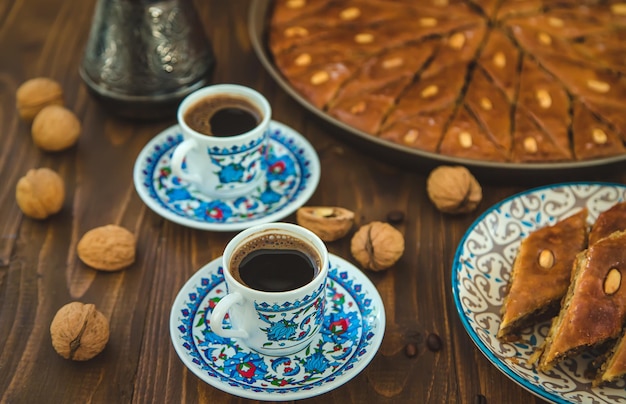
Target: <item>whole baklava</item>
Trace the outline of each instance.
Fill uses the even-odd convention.
[[[311,104],[333,117],[365,133],[413,148],[450,156],[487,161],[526,163],[588,160],[626,153],[626,62],[626,4],[613,1],[585,0],[275,0],[268,17],[268,47],[277,68],[296,91]]]

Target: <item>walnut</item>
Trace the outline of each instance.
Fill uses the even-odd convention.
[[[28,80],[18,87],[16,94],[16,106],[19,114],[22,119],[30,121],[45,107],[49,105],[64,105],[62,86],[57,82],[51,79],[43,77],[39,77]]]
[[[351,241],[351,252],[355,259],[364,267],[376,271],[380,271],[388,268],[397,262],[404,252],[404,238],[402,233],[389,224],[382,222],[375,221],[361,227],[354,235]]]
[[[68,148],[76,143],[81,133],[81,123],[73,112],[61,106],[55,105],[51,105],[42,109],[33,120],[31,132],[34,143],[40,148],[47,151],[59,151]]]
[[[80,259],[87,265],[95,269],[106,271],[114,271],[122,269],[131,265],[135,260],[136,241],[134,234],[122,227],[114,225],[107,225],[92,229],[84,234],[77,245],[77,253]]]
[[[65,358],[80,361],[89,360],[101,352],[105,347],[109,339],[109,324],[107,319],[101,312],[97,311],[93,304],[84,304],[80,302],[73,302],[61,307],[54,317],[50,326],[50,331],[52,340],[52,344],[57,353]]]
[[[46,168],[30,169],[25,176],[19,179],[16,188],[16,202],[23,213],[27,216],[37,219],[44,219],[51,215],[60,211],[63,205],[65,197],[65,187],[63,179],[53,170]]]
[[[298,209],[296,215],[298,224],[310,230],[317,235],[324,241],[330,242],[343,237],[349,232],[353,225],[354,221],[354,212],[340,207],[303,207]]]
[[[427,180],[427,190],[429,198],[440,211],[447,213],[467,213],[473,211],[478,205],[482,199],[482,190],[480,185],[471,173],[465,167],[459,166],[440,166],[432,171]]]

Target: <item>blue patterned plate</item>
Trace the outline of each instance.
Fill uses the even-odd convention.
[[[326,293],[327,301],[323,327],[318,337],[305,349],[297,353],[280,357],[267,356],[253,351],[235,339],[223,338],[212,333],[207,323],[213,307],[226,294],[221,257],[214,260],[196,272],[182,288],[173,304],[170,319],[170,333],[175,350],[185,365],[202,380],[219,389],[234,395],[257,400],[285,401],[307,398],[325,393],[346,383],[364,369],[373,358],[382,341],[385,327],[385,317],[384,306],[376,288],[362,272],[347,261],[330,254],[330,267]]]
[[[593,224],[599,213],[626,199],[626,185],[587,182],[551,185],[527,191],[511,197],[490,208],[472,224],[461,241],[453,261],[452,278],[453,293],[457,310],[468,334],[486,358],[508,377],[537,396],[555,403],[605,403],[626,402],[626,381],[622,380],[600,387],[592,388],[590,379],[584,376],[586,369],[593,357],[586,353],[564,361],[549,372],[539,372],[526,363],[530,356],[546,337],[550,324],[546,322],[525,330],[522,335],[522,341],[515,343],[501,341],[495,337],[500,324],[500,311],[514,259],[522,239],[538,228],[556,223],[586,206],[589,212],[588,222]]]
[[[211,198],[198,191],[196,187],[173,175],[170,166],[170,161],[173,149],[184,139],[179,126],[175,125],[158,134],[146,145],[137,158],[134,169],[134,181],[137,192],[146,205],[158,214],[169,220],[185,226],[204,230],[223,231],[237,231],[258,224],[280,220],[292,213],[308,200],[318,185],[320,176],[320,166],[319,159],[314,149],[304,137],[284,124],[272,120],[270,124],[270,142],[265,181],[248,196],[230,199]]]

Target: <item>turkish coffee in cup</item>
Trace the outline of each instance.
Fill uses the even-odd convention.
[[[321,262],[321,257],[309,244],[298,238],[288,235],[277,233],[268,233],[248,241],[233,252],[229,267],[234,278],[243,284],[257,290],[269,292],[281,292],[296,289],[305,285],[312,281],[320,270]]]
[[[177,118],[184,140],[175,147],[170,159],[170,167],[176,177],[193,185],[193,192],[197,190],[212,198],[235,198],[249,194],[262,184],[266,177],[266,154],[268,147],[271,116],[271,106],[265,97],[254,89],[234,84],[217,84],[200,89],[187,96],[179,105]]]
[[[208,136],[226,137],[239,135],[250,131],[260,124],[263,119],[263,115],[258,107],[245,98],[233,95],[225,94],[208,96],[197,101],[192,105],[188,109],[184,114],[183,119],[190,128],[198,132]]]
[[[209,320],[210,328],[216,335],[226,338],[238,338],[249,347],[264,354],[276,356],[286,355],[303,349],[311,342],[321,329],[324,319],[326,283],[329,263],[327,250],[322,240],[309,230],[297,225],[288,223],[268,223],[251,227],[236,235],[226,246],[223,257],[223,274],[228,293],[212,309]]]

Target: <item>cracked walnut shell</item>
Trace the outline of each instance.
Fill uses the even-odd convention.
[[[50,329],[52,344],[57,353],[65,358],[80,361],[88,360],[94,357],[104,349],[109,339],[109,324],[107,318],[100,312],[96,310],[95,305],[91,304],[84,304],[80,302],[73,302],[65,305],[58,311],[51,322]]]
[[[62,87],[59,83],[51,79],[43,77],[38,77],[26,81],[19,86],[16,93],[16,106],[19,114],[22,119],[29,121],[35,118],[38,113],[45,107],[51,105],[56,105],[63,106],[64,104]]]
[[[87,265],[97,270],[110,271],[116,271],[122,269],[131,265],[135,260],[136,241],[134,234],[122,227],[114,225],[108,225],[95,228],[85,233],[78,243],[77,248],[78,257]]]
[[[478,182],[468,169],[462,166],[440,166],[433,170],[430,174],[427,180],[427,190],[429,198],[440,211],[447,213],[467,213],[473,211],[478,205],[482,199],[482,188]]]
[[[351,252],[354,258],[364,267],[376,271],[381,271],[395,264],[402,255],[404,251],[404,237],[402,233],[389,224],[382,222],[375,221],[361,227],[354,235],[351,241]]]
[[[339,207],[303,207],[297,210],[297,224],[310,230],[318,236],[324,241],[328,242],[336,240],[343,237],[349,232],[353,225],[354,221],[354,213],[347,209]]]
[[[27,216],[37,219],[44,219],[51,215],[60,211],[63,205],[65,197],[65,187],[63,179],[54,171],[48,168],[30,169],[25,176],[19,179],[16,188],[16,202],[23,213]]]

